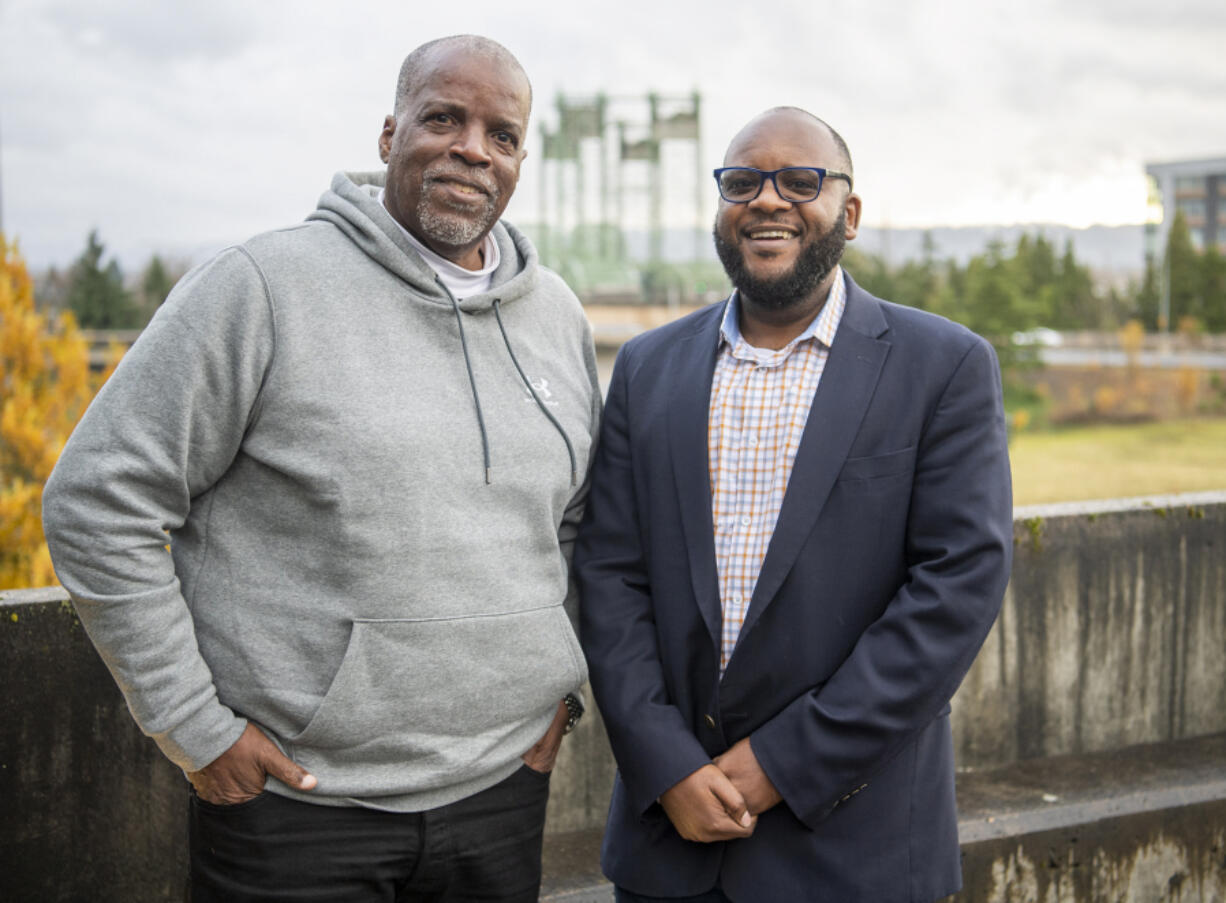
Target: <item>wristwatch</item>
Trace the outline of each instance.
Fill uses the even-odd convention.
[[[585,709],[584,705],[580,698],[574,693],[567,693],[563,701],[567,709],[568,717],[563,733],[568,734],[572,732],[584,713]]]

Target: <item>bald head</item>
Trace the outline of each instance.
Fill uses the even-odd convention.
[[[820,149],[827,145],[832,147],[833,158],[818,162],[802,164],[798,162],[793,165],[821,165],[829,169],[835,169],[854,177],[853,166],[849,150],[842,136],[827,123],[807,111],[795,106],[779,106],[767,110],[751,120],[735,135],[729,145],[723,165],[738,165],[735,156],[745,152],[764,140],[782,130],[789,132],[799,140],[811,139],[815,153],[821,153]]]
[[[527,76],[518,60],[507,48],[495,41],[479,35],[464,34],[440,38],[424,43],[409,53],[402,64],[397,82],[393,111],[397,117],[401,116],[406,99],[441,57],[452,51],[495,64],[518,73],[527,87],[529,104],[531,100],[531,86]]]
[[[741,300],[742,333],[750,342],[777,349],[796,337],[821,309],[829,295],[846,243],[857,236],[862,200],[850,189],[851,161],[845,143],[829,125],[802,109],[778,106],[755,117],[734,136],[725,154],[725,167],[752,169],[771,176],[769,182],[744,176],[742,184],[758,192],[746,191],[743,199],[728,200],[722,183],[714,230],[715,249]],[[784,174],[786,169],[820,168],[828,174],[812,193],[812,182],[803,182],[805,199],[793,201],[797,174]],[[748,323],[756,338],[745,332],[744,323]],[[849,178],[830,180],[831,173]]]

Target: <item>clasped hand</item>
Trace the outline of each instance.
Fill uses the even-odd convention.
[[[710,763],[692,773],[661,795],[660,802],[674,827],[683,838],[697,842],[712,842],[750,837],[755,829],[758,815],[780,802],[782,798],[758,762],[746,737]]]

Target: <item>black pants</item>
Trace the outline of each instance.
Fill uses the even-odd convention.
[[[312,805],[266,792],[237,806],[215,806],[191,795],[189,830],[190,862],[189,903],[258,903],[312,901],[332,903],[456,903],[463,901],[500,901],[504,903],[536,903],[540,891],[542,838],[550,776],[523,767],[501,783],[459,802],[421,813],[390,813],[361,808]]]
[[[694,896],[675,898],[650,897],[633,893],[620,887],[615,887],[615,903],[730,903],[729,898],[717,887],[705,893]]]

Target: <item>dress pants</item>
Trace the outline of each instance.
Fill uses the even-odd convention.
[[[550,776],[524,766],[499,784],[450,805],[418,813],[391,813],[362,808],[313,805],[266,792],[234,807],[209,804],[192,793],[189,822],[189,903],[307,903],[459,903],[463,901],[500,901],[504,903],[536,903],[539,894],[543,831]]]

